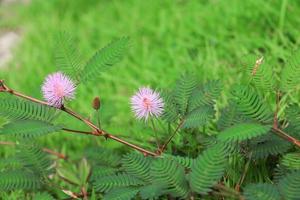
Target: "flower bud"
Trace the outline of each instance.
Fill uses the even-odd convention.
[[[99,110],[101,105],[100,98],[99,97],[95,97],[93,101],[92,106],[95,110]]]

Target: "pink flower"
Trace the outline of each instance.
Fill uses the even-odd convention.
[[[76,86],[72,80],[61,72],[57,72],[47,76],[42,86],[42,90],[44,99],[51,105],[59,108],[63,105],[63,101],[66,100],[74,99],[74,95],[76,87]]]
[[[146,120],[150,117],[149,116],[159,117],[162,113],[164,104],[162,99],[159,94],[148,87],[143,87],[139,89],[139,90],[135,95],[131,97],[131,102],[132,110],[135,114],[136,118],[140,119],[144,118],[146,122]]]

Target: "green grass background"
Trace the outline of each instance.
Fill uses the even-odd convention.
[[[4,69],[0,69],[0,76],[10,87],[41,99],[40,87],[46,75],[56,71],[54,56],[55,52],[55,35],[60,31],[68,31],[73,35],[84,58],[88,59],[98,49],[118,37],[131,36],[131,47],[125,59],[114,68],[87,85],[80,85],[77,91],[76,100],[69,105],[88,117],[92,113],[91,104],[93,97],[100,96],[103,103],[102,110],[102,122],[105,129],[133,140],[143,140],[151,134],[151,130],[144,124],[135,120],[130,110],[129,99],[134,92],[141,86],[150,86],[154,88],[166,88],[172,86],[177,78],[185,71],[193,71],[200,80],[219,79],[223,81],[225,92],[229,90],[231,85],[242,77],[243,69],[239,65],[239,61],[242,56],[255,52],[262,52],[273,64],[276,69],[286,58],[292,49],[297,47],[300,41],[300,2],[289,0],[253,0],[249,1],[233,0],[153,0],[149,1],[142,0],[34,0],[29,4],[20,4],[0,5],[0,32],[12,30],[19,32],[22,40],[14,51],[14,58]],[[47,146],[71,155],[79,153],[91,143],[95,142],[94,138],[66,133],[58,133],[40,139]],[[84,128],[75,121],[67,121],[62,117],[63,121],[75,128]],[[100,145],[116,147],[115,142],[101,140]],[[1,147],[2,156],[8,152],[8,147]],[[222,97],[222,105],[226,104],[226,98]]]
[[[233,0],[80,0],[32,0],[30,4],[22,4],[18,3],[0,6],[0,33],[13,30],[18,32],[21,36],[21,43],[13,50],[14,57],[4,69],[0,69],[0,78],[5,80],[8,85],[18,90],[41,99],[40,87],[46,75],[56,71],[54,56],[55,52],[55,35],[61,31],[69,31],[75,38],[79,49],[86,60],[98,49],[118,37],[131,36],[131,47],[125,59],[115,67],[88,85],[80,85],[77,91],[76,100],[69,105],[88,117],[92,113],[91,104],[93,97],[100,96],[103,103],[102,110],[102,119],[103,127],[111,132],[141,143],[151,136],[151,130],[143,123],[135,120],[130,110],[129,99],[134,92],[141,86],[150,86],[154,88],[167,88],[173,85],[176,79],[185,71],[193,71],[202,82],[209,79],[221,79],[224,85],[224,93],[221,99],[220,106],[226,105],[226,93],[234,82],[241,80],[245,72],[238,62],[245,55],[259,52],[264,54],[275,70],[279,70],[285,60],[289,55],[291,50],[298,47],[300,40],[300,2],[291,0],[253,0],[249,1]],[[74,135],[67,133],[56,133],[40,139],[44,146],[65,153],[74,158],[81,156],[81,152],[92,143],[97,143],[101,146],[116,147],[120,145],[115,142],[98,139],[88,136]],[[61,120],[71,127],[82,129],[86,127],[62,115]],[[13,153],[13,148],[1,146],[0,151],[1,158]],[[7,199],[18,199],[19,193],[14,193]],[[1,142],[7,138],[1,137]]]

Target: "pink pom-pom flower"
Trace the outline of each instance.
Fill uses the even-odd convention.
[[[131,97],[131,104],[132,110],[134,113],[137,119],[142,119],[144,118],[146,122],[148,118],[153,116],[155,117],[159,117],[163,112],[164,103],[158,92],[152,90],[151,88],[147,87],[143,87],[139,89],[139,90],[135,95]]]
[[[64,100],[69,100],[74,99],[75,92],[76,86],[72,80],[67,76],[60,72],[56,72],[47,76],[42,86],[42,91],[44,99],[48,102],[49,105],[60,108],[63,104]]]

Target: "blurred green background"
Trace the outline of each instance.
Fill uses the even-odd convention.
[[[297,47],[300,41],[299,29],[300,25],[300,1],[284,0],[253,0],[249,1],[233,0],[76,0],[28,0],[23,3],[16,1],[12,3],[0,3],[0,35],[13,31],[19,35],[20,40],[12,51],[14,56],[5,66],[0,67],[0,78],[5,80],[8,85],[18,90],[41,99],[40,87],[46,75],[56,71],[54,56],[55,52],[55,34],[61,31],[68,31],[73,35],[84,58],[88,59],[98,49],[104,46],[116,37],[131,36],[131,48],[125,59],[111,70],[104,74],[96,81],[92,82],[88,85],[80,85],[77,91],[76,100],[69,105],[88,117],[92,114],[91,101],[96,96],[100,96],[103,103],[102,110],[102,122],[105,129],[123,137],[128,137],[132,140],[141,141],[149,137],[151,130],[143,123],[135,120],[130,110],[129,100],[132,94],[141,86],[150,86],[154,88],[167,88],[172,86],[181,73],[188,70],[194,72],[200,80],[219,79],[223,81],[225,91],[230,90],[230,85],[241,78],[244,72],[239,63],[240,58],[250,53],[263,53],[276,70],[288,56],[291,50]],[[91,143],[95,142],[94,138],[66,133],[57,133],[40,139],[46,146],[68,154],[81,151]],[[62,120],[74,128],[81,128],[85,127],[74,121],[67,121],[62,115]],[[98,140],[99,144],[114,147],[119,145],[112,141]],[[7,154],[9,147],[0,147],[1,154]],[[226,100],[223,96],[220,106],[226,104]]]

